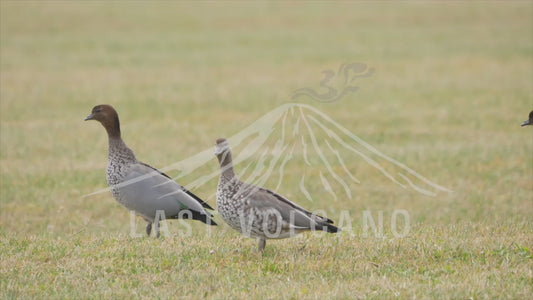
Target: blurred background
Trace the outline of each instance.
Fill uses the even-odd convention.
[[[299,185],[304,164],[289,164],[278,191],[310,209],[323,209],[335,220],[343,208],[353,215],[355,231],[360,230],[362,210],[383,211],[387,217],[396,209],[407,209],[416,227],[471,222],[494,226],[523,223],[531,246],[531,217],[533,213],[533,129],[519,127],[533,107],[533,3],[529,1],[377,2],[198,2],[0,1],[0,161],[1,165],[0,234],[5,238],[31,236],[61,237],[76,234],[129,234],[129,214],[107,192],[88,197],[83,196],[106,187],[107,137],[99,123],[82,121],[96,104],[112,104],[120,115],[123,138],[141,160],[161,169],[213,147],[217,138],[233,136],[275,108],[293,102],[312,106],[383,153],[454,193],[439,191],[432,197],[395,184],[359,158],[341,153],[347,166],[362,183],[350,182],[351,198],[345,196],[343,187],[332,181],[332,189],[341,191],[333,202],[329,192],[320,188],[321,179],[318,175],[308,177],[309,191],[318,200],[310,201],[300,193]],[[325,93],[320,84],[326,70],[337,71],[343,64],[361,63],[373,69],[372,75],[355,79],[357,90],[329,104],[308,97],[292,98],[296,89],[306,88]],[[185,177],[179,168],[169,168],[169,175],[179,177],[184,186],[219,169],[214,156]],[[214,206],[217,178],[193,189]],[[264,185],[276,188],[277,177]],[[317,139],[326,138],[327,132],[320,132]],[[203,231],[201,224],[193,227]]]

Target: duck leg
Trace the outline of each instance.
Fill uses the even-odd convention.
[[[160,224],[158,220],[155,224],[156,238],[160,238]]]
[[[148,236],[150,236],[152,228],[152,223],[150,222],[148,222],[146,228],[147,237]]]
[[[258,246],[258,250],[259,252],[263,252],[264,249],[266,245],[266,239],[264,238],[259,238],[258,241],[259,241]]]

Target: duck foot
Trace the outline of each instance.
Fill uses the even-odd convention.
[[[259,238],[258,241],[259,241],[258,246],[258,250],[259,252],[263,252],[266,245],[266,239],[264,238]]]
[[[148,222],[146,228],[146,232],[147,236],[150,236],[152,228],[152,223],[150,222]]]
[[[160,238],[160,229],[159,222],[156,222],[155,226],[156,238]],[[150,236],[152,228],[152,222],[148,222],[146,228],[146,232],[148,236]]]
[[[155,224],[156,238],[160,238],[160,224],[161,223],[157,222]]]

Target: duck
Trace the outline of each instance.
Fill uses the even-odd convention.
[[[160,238],[159,219],[191,219],[200,221],[208,225],[217,225],[212,219],[212,214],[205,209],[214,210],[209,204],[173,180],[166,174],[155,168],[138,160],[133,151],[126,145],[121,136],[120,123],[118,113],[111,105],[101,104],[94,107],[85,121],[94,120],[100,122],[107,132],[109,144],[107,174],[107,181],[114,198],[122,205],[142,218],[147,222],[146,233],[149,237],[152,230],[152,224],[155,223],[156,236]]]
[[[305,231],[319,230],[331,233],[336,233],[342,230],[335,226],[332,220],[315,214],[293,202],[281,195],[269,189],[241,181],[236,175],[233,166],[231,149],[228,141],[224,138],[216,139],[215,154],[219,162],[221,171],[216,195],[218,212],[224,221],[231,227],[247,236],[258,239],[258,251],[263,252],[266,245],[266,239],[281,239],[291,237]]]
[[[533,112],[532,110],[529,114],[529,116],[528,120],[524,121],[521,125],[522,127],[525,126],[529,125],[533,125]]]

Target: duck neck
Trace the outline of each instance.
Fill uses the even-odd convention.
[[[120,123],[118,116],[119,115],[115,115],[107,120],[103,121],[102,124],[106,130],[107,133],[110,141],[113,139],[117,140],[121,140],[121,136]]]
[[[102,122],[102,124],[106,130],[108,135],[109,145],[109,162],[132,163],[136,163],[137,161],[133,151],[125,144],[121,137],[120,122],[117,114],[115,113],[112,117]]]
[[[133,151],[129,148],[121,138],[119,133],[118,137],[109,136],[109,158],[110,162],[113,161],[119,161],[123,163],[136,163],[137,161]]]
[[[225,151],[225,152],[219,155],[218,158],[220,164],[221,170],[221,176],[227,179],[231,179],[235,177],[234,169],[233,167],[231,151]]]

